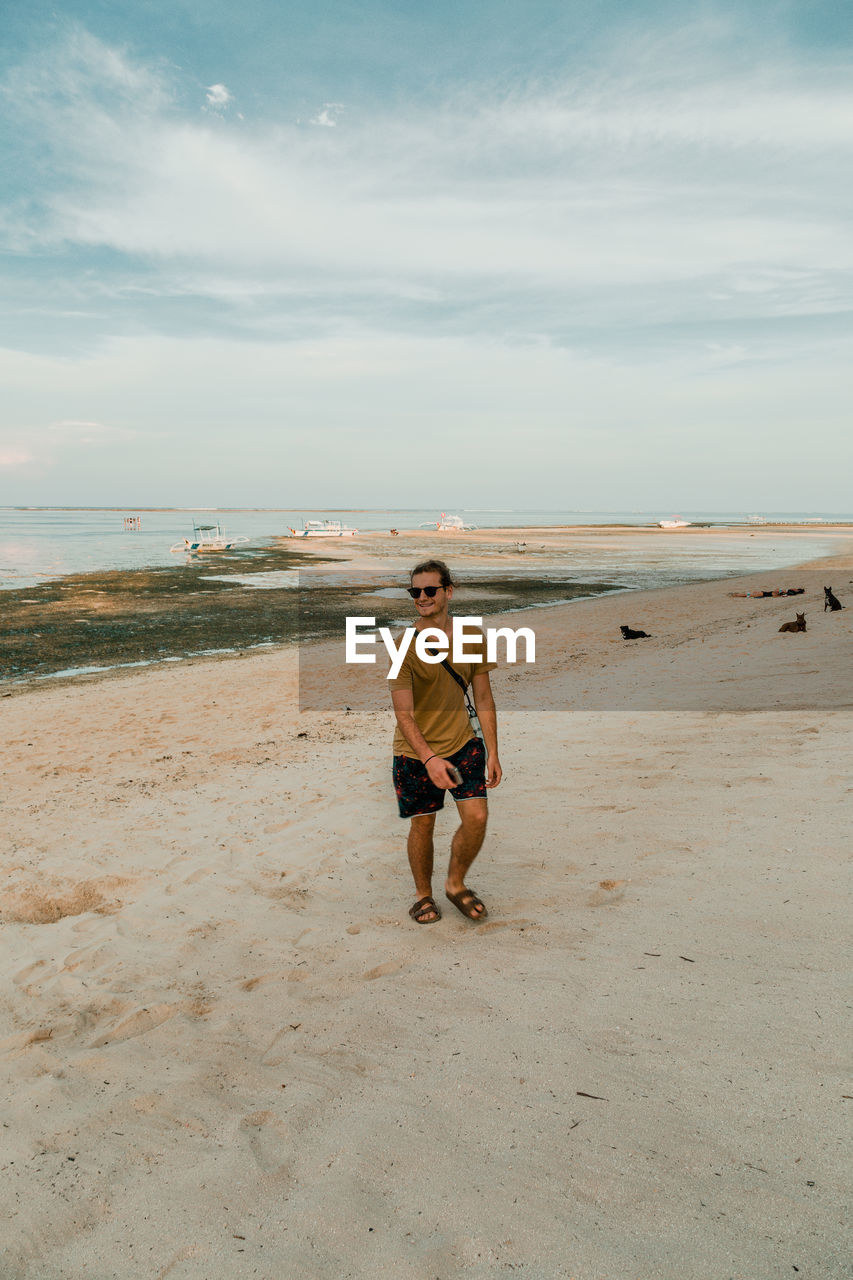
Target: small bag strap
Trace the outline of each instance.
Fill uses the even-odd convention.
[[[469,716],[475,716],[476,712],[471,702],[468,692],[468,687],[462,677],[452,666],[448,658],[444,658],[441,664],[449,673],[459,686],[462,688]]]
[[[448,658],[445,657],[442,661],[441,665],[446,669],[467,696],[467,685],[459,673],[452,666]]]

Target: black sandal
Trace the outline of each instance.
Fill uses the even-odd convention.
[[[485,919],[488,913],[483,902],[472,890],[465,888],[459,894],[445,893],[448,899],[466,918],[477,921]],[[478,912],[474,909],[478,907],[483,909]]]
[[[426,896],[414,904],[409,910],[409,915],[419,924],[427,924],[434,923],[441,919],[441,913],[437,905],[432,897]],[[426,918],[431,915],[433,918]]]

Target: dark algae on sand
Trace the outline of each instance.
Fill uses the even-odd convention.
[[[74,575],[39,586],[0,593],[0,679],[23,679],[87,667],[111,667],[134,662],[148,662],[218,650],[239,650],[261,644],[285,642],[296,635],[296,593],[285,589],[261,590],[245,589],[236,576],[298,569],[303,559],[291,551],[227,553],[166,567]],[[234,575],[234,583],[218,579]]]
[[[240,550],[182,561],[174,566],[73,575],[35,587],[0,592],[0,681],[15,683],[46,676],[212,654],[234,654],[260,646],[343,638],[347,615],[375,616],[377,626],[398,626],[410,616],[398,573],[322,572],[325,563],[316,555],[303,555],[289,547]],[[457,612],[487,616],[538,604],[555,603],[616,588],[612,584],[559,581],[527,575],[476,577],[465,577]],[[245,585],[244,578],[290,571],[282,584],[260,589]],[[400,600],[374,595],[391,587],[400,588]]]

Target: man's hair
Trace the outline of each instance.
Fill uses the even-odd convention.
[[[410,572],[410,584],[416,575],[427,573],[437,573],[440,577],[440,585],[445,589],[456,585],[449,569],[444,561],[436,559],[429,559],[416,565]]]

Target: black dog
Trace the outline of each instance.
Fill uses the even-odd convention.
[[[824,603],[824,612],[828,609],[832,611],[840,610],[844,607],[836,597],[830,587],[824,587],[825,600]]]
[[[622,625],[620,628],[624,639],[628,640],[640,638],[650,638],[647,632],[633,629],[626,625]]]

